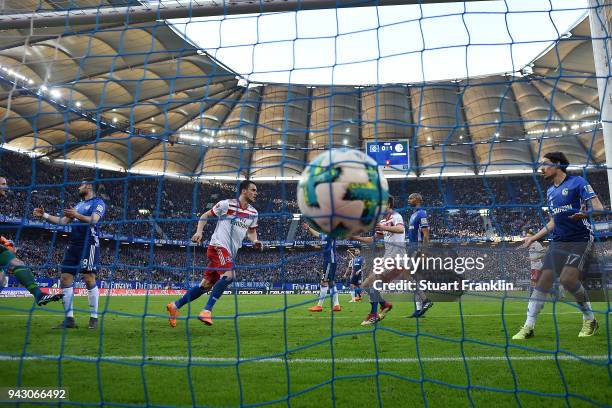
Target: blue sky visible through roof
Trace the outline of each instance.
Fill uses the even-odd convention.
[[[588,12],[586,0],[507,0],[495,1],[339,9],[172,20],[175,29],[189,38],[205,51],[249,81],[312,84],[359,85],[449,80],[518,71],[547,49],[561,36],[565,35]]]

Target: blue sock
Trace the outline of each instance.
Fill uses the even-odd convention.
[[[217,281],[213,287],[207,303],[205,307],[205,310],[211,311],[215,304],[218,299],[222,296],[225,289],[231,284],[232,280],[224,276],[218,281]]]
[[[200,297],[204,292],[202,288],[199,286],[194,286],[185,293],[181,298],[176,301],[175,302],[176,307],[180,309],[184,305],[193,301]]]
[[[357,297],[360,297],[361,295],[361,290],[362,292],[361,288],[357,287],[356,289],[355,287],[355,293]]]
[[[370,314],[377,314],[377,303],[375,302],[371,302],[371,309]]]

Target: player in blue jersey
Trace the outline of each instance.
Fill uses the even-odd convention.
[[[74,278],[77,273],[81,272],[88,292],[90,311],[89,329],[97,328],[98,315],[99,291],[96,282],[96,273],[100,256],[99,229],[98,224],[105,214],[106,206],[103,200],[95,195],[94,180],[86,177],[78,187],[78,194],[82,200],[73,208],[65,208],[61,217],[48,214],[42,207],[34,209],[34,216],[41,218],[53,224],[64,225],[72,223],[69,238],[69,244],[60,267],[61,271],[60,284],[62,290],[65,315],[64,321],[54,328],[76,328],[73,311],[74,283]]]
[[[318,304],[307,309],[312,312],[323,312],[323,305],[329,291],[333,301],[333,307],[332,309],[335,313],[341,311],[341,307],[339,303],[338,294],[335,281],[335,277],[337,265],[337,261],[336,240],[327,234],[321,233],[315,230],[306,223],[304,223],[303,226],[305,230],[309,232],[312,236],[322,241],[323,245],[323,270],[320,283],[320,291]]]
[[[43,293],[36,282],[31,270],[16,256],[16,249],[13,242],[0,235],[0,292],[6,286],[8,286],[8,277],[4,275],[6,271],[14,275],[17,280],[33,295],[37,305],[42,306],[54,301],[58,301],[62,298],[61,294],[52,295]],[[0,177],[0,198],[4,199],[7,195],[8,187],[7,179],[4,177]]]
[[[422,195],[418,193],[412,193],[408,199],[408,204],[416,208],[409,220],[408,232],[409,250],[411,256],[417,256],[421,244],[426,246],[429,242],[429,224],[426,211],[422,207],[424,201]],[[410,317],[415,318],[424,316],[428,309],[433,306],[433,302],[428,298],[424,292],[420,290],[416,290],[414,294],[415,296],[415,310]]]
[[[583,325],[578,337],[589,337],[595,334],[598,329],[598,323],[593,314],[586,290],[580,280],[580,275],[587,265],[593,242],[593,237],[589,220],[589,215],[602,211],[603,207],[592,188],[584,178],[567,174],[568,160],[562,152],[552,152],[544,155],[544,159],[541,164],[543,176],[553,184],[547,191],[547,204],[551,217],[547,225],[534,235],[525,238],[523,246],[527,248],[536,241],[552,232],[552,241],[545,255],[541,274],[529,300],[526,323],[512,339],[521,340],[533,337],[536,320],[553,286],[555,275],[559,276],[560,282],[566,290],[574,296],[583,314]]]
[[[351,258],[344,277],[349,277],[350,287],[352,291],[350,303],[352,303],[361,301],[361,284],[363,276],[363,272],[364,258],[360,254],[360,249],[356,248],[347,250],[347,255]]]

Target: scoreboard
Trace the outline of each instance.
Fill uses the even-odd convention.
[[[367,155],[373,158],[380,166],[384,166],[385,170],[406,171],[410,169],[409,156],[409,148],[407,140],[402,140],[398,141],[377,141],[367,142],[366,149]]]

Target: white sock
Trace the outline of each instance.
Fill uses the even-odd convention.
[[[88,295],[91,317],[94,318],[98,318],[98,312],[99,294],[99,290],[97,286],[93,288],[88,290]]]
[[[73,306],[73,299],[74,291],[72,286],[68,287],[62,287],[62,292],[64,296],[63,296],[62,300],[65,312],[66,317],[74,317]]]
[[[535,287],[529,299],[527,317],[525,325],[532,328],[534,327],[538,316],[543,307],[546,300],[548,294],[539,290]]]
[[[337,289],[334,286],[332,289],[332,293],[333,305],[335,306],[339,306],[339,298]]]
[[[421,310],[423,306],[423,302],[420,300],[416,300],[415,302],[416,306],[416,310],[420,311]]]
[[[322,307],[325,301],[328,291],[328,287],[326,286],[321,286],[320,288],[320,292],[318,306]]]

